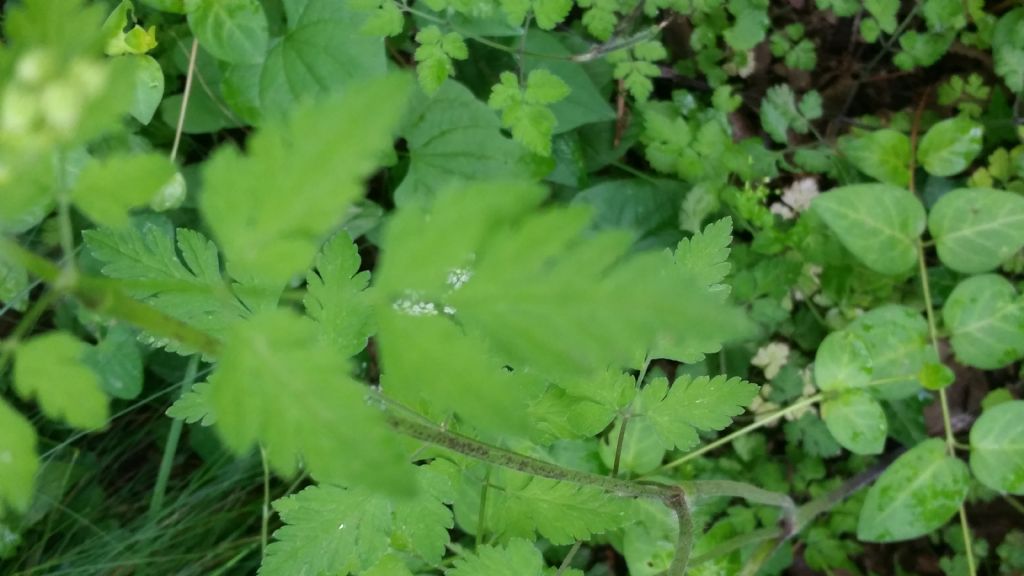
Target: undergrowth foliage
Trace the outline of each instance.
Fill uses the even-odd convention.
[[[946,574],[1010,573],[1021,568],[1020,531],[975,530],[970,506],[996,500],[1024,512],[1024,405],[1016,369],[1024,354],[1024,197],[1021,96],[1024,85],[1024,9],[960,0],[770,3],[765,0],[422,0],[123,0],[24,0],[6,5],[0,64],[0,304],[0,568],[19,574],[63,569],[93,574],[187,544],[181,517],[196,523],[195,562],[138,573],[411,576],[780,574],[797,561],[813,569],[860,571],[863,544],[930,538]],[[987,74],[953,74],[883,114],[849,117],[855,96],[883,64],[899,76],[948,63],[960,53],[990,63]],[[829,92],[808,78],[833,50],[821,35],[839,22],[856,51],[872,50],[853,81]],[[132,434],[124,419],[148,411],[157,417]],[[63,513],[76,520],[64,537],[53,527]],[[124,497],[124,509],[104,510],[104,499]],[[753,76],[764,80],[756,96],[743,82]]]

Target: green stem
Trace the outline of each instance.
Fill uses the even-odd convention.
[[[922,291],[925,301],[926,314],[931,342],[937,358],[941,358],[941,352],[938,341],[938,336],[928,274],[924,248],[919,239],[917,249],[918,255],[919,273]],[[944,388],[939,390],[939,397],[943,421],[947,451],[951,457],[956,457],[956,442],[953,431],[947,396]],[[968,568],[969,576],[976,576],[976,566],[973,552],[969,526],[965,507],[962,503],[959,508],[959,518]]]
[[[667,470],[681,465],[704,454],[727,444],[738,438],[774,422],[788,414],[795,412],[823,400],[824,395],[819,393],[804,399],[754,422],[747,426],[702,447],[662,466],[660,470]]]
[[[557,571],[555,576],[562,576],[565,571],[569,568],[573,559],[580,549],[582,545],[582,541],[576,541],[572,547],[564,558]]]
[[[194,38],[190,51],[189,60],[178,118],[170,156],[172,162],[176,160],[181,140],[188,107],[196,64],[198,49],[198,40]]]
[[[617,476],[619,471],[622,450],[624,445],[625,434],[630,418],[632,403],[631,401],[624,414],[619,428],[614,455],[613,464],[610,474],[613,477]],[[644,360],[636,380],[635,386],[639,390],[642,385],[645,378],[651,362],[649,354]]]
[[[173,419],[165,444],[149,508],[149,514],[151,521],[155,521],[162,509],[168,483],[174,459],[183,429],[183,419]],[[199,361],[199,356],[192,356],[186,369],[185,375],[180,384],[182,395],[190,389],[196,377]]]
[[[486,470],[482,484],[479,506],[477,525],[477,532],[475,542],[476,547],[479,548],[483,542],[486,524],[486,509],[490,484],[491,468],[489,465]]]
[[[2,352],[0,352],[0,375],[2,375],[11,361],[18,345],[25,336],[30,332],[44,312],[56,298],[56,291],[48,290],[37,300],[21,318],[7,339],[2,342]]]
[[[261,560],[265,559],[269,538],[270,498],[270,472],[268,460],[265,447],[260,445],[260,451],[263,474],[263,502],[261,510],[261,523],[260,536]]]

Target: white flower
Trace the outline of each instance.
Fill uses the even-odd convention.
[[[796,212],[802,212],[807,210],[810,206],[813,199],[819,195],[817,180],[811,177],[807,177],[795,181],[783,191],[782,201]]]
[[[777,376],[782,367],[787,364],[790,351],[789,346],[783,342],[772,342],[760,348],[752,359],[751,364],[762,369],[766,378],[770,380]]]
[[[793,219],[795,215],[793,211],[787,206],[779,202],[773,202],[769,207],[770,212],[777,215],[781,216],[785,220],[789,220]]]

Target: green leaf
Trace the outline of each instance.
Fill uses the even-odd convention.
[[[860,316],[844,330],[852,334],[866,346],[870,360],[872,381],[886,381],[883,385],[872,386],[872,393],[884,399],[900,399],[916,394],[920,390],[919,374],[925,365],[936,360],[934,351],[931,345],[927,323],[919,312],[902,305],[886,305],[871,310]]]
[[[377,166],[382,154],[391,147],[393,133],[403,111],[409,87],[405,76],[393,76],[351,89],[346,94],[297,111],[287,124],[268,124],[249,140],[248,154],[243,156],[235,147],[222,147],[204,166],[204,190],[200,200],[200,210],[222,248],[232,271],[276,285],[283,285],[294,275],[310,266],[323,238],[343,217],[347,208],[364,193],[363,181]]]
[[[186,0],[186,7],[189,26],[204,49],[221,60],[234,64],[248,64],[261,62],[265,55],[269,39],[268,22],[261,3],[257,0]]]
[[[210,377],[213,411],[217,419],[216,427],[227,446],[236,453],[244,453],[258,443],[262,446],[273,469],[286,476],[294,475],[301,462],[320,481],[354,483],[375,486],[379,491],[408,492],[411,480],[400,444],[385,422],[382,413],[366,401],[369,390],[349,377],[345,358],[319,336],[319,330],[313,321],[282,310],[261,312],[234,326],[226,339],[216,370]]]
[[[934,438],[924,441],[897,459],[882,475],[868,493],[861,512],[857,531],[858,539],[870,542],[889,542],[913,539],[938,529],[954,516],[966,497],[970,483],[970,475],[966,464],[954,457],[948,455],[944,441]]]
[[[532,30],[527,34],[523,64],[525,73],[529,73],[536,69],[545,69],[562,80],[570,89],[569,95],[549,106],[557,121],[553,133],[561,134],[587,124],[615,120],[615,113],[606,96],[598,88],[597,81],[579,64],[568,60],[574,53],[554,34],[536,30]]]
[[[239,119],[235,116],[218,101],[213,98],[206,90],[198,89],[191,92],[182,128],[183,134],[211,134],[222,130],[241,126]],[[184,95],[179,93],[165,97],[160,105],[159,110],[160,117],[165,124],[174,127],[178,125]]]
[[[149,124],[163,99],[165,86],[164,75],[159,63],[152,56],[142,55],[130,55],[124,57],[128,65],[127,69],[133,80],[134,96],[130,111],[133,117],[143,124]]]
[[[363,349],[372,331],[371,323],[372,311],[371,304],[364,292],[369,282],[370,272],[359,272],[360,259],[357,247],[345,232],[338,234],[326,244],[317,258],[315,268],[306,275],[307,289],[303,301],[307,313],[321,325],[323,334],[340,355],[354,356]]]
[[[668,180],[653,182],[639,178],[624,180],[607,180],[579,192],[572,199],[572,203],[590,206],[593,216],[593,226],[597,229],[627,229],[635,234],[638,249],[650,246],[659,247],[663,246],[666,238],[677,228],[677,213],[682,197],[677,182]]]
[[[568,545],[577,540],[586,540],[592,535],[606,532],[630,523],[631,501],[611,495],[595,487],[532,477],[517,473],[510,473],[501,490],[492,490],[487,506],[486,530],[498,533],[503,539],[524,537],[533,538],[535,532],[552,543],[558,545]],[[479,490],[473,490],[478,500]]]
[[[444,34],[435,26],[429,26],[420,30],[416,36],[416,41],[420,44],[413,55],[418,64],[417,71],[420,84],[427,94],[433,95],[447,78],[454,75],[455,69],[452,60],[465,60],[468,56],[468,49],[462,37],[456,32]]]
[[[85,353],[84,360],[100,378],[102,389],[110,396],[121,399],[134,399],[141,393],[143,384],[143,359],[137,344],[134,330],[118,324],[111,327],[97,345],[88,349]]]
[[[474,553],[457,557],[452,569],[446,571],[445,576],[543,576],[545,564],[541,553],[530,542],[520,539],[514,539],[504,546],[496,546],[486,545],[478,547]]]
[[[97,223],[112,227],[122,227],[128,224],[128,213],[132,208],[148,205],[163,187],[170,183],[177,170],[165,154],[152,152],[141,154],[117,154],[89,163],[83,168],[71,193],[71,198],[78,208]]]
[[[175,230],[150,221],[139,221],[132,227],[116,231],[108,229],[88,230],[83,233],[87,247],[103,265],[102,271],[105,276],[122,281],[122,286],[128,293],[161,311],[215,337],[222,337],[233,324],[251,313],[238,297],[237,290],[244,287],[236,285],[233,291],[221,274],[220,261],[216,247],[200,233],[186,229]],[[193,351],[177,342],[150,337],[150,343],[187,354]],[[277,299],[276,291],[262,294],[263,305],[274,305]],[[260,308],[250,294],[249,306]]]
[[[172,418],[182,420],[188,424],[200,423],[203,427],[213,425],[217,420],[212,408],[211,387],[208,382],[199,382],[195,384],[168,408],[166,415]]]
[[[457,183],[488,180],[521,181],[534,179],[535,170],[530,155],[519,145],[501,134],[501,124],[496,115],[464,86],[454,81],[446,81],[432,98],[419,97],[413,107],[411,119],[402,134],[408,144],[410,161],[408,172],[395,192],[395,201],[399,206],[430,202],[439,190]]]
[[[1024,247],[1024,198],[1018,194],[985,188],[960,188],[947,193],[938,200],[929,215],[929,230],[935,241],[939,257],[946,266],[956,271],[971,274],[990,271]]]
[[[384,75],[387,69],[383,39],[362,33],[366,15],[357,11],[347,3],[334,0],[283,0],[287,18],[287,33],[272,43],[261,72],[259,93],[262,112],[267,117],[279,117],[287,114],[303,100],[318,99],[338,92],[361,87],[370,80]],[[382,110],[372,114],[362,114],[358,117],[365,121],[375,119],[384,120],[401,115],[396,112]],[[343,129],[345,135],[360,134],[358,130]]]
[[[1000,404],[985,410],[971,429],[970,436],[970,466],[975,475],[982,483],[996,491],[1019,495],[1024,494],[1024,401],[1013,401]]]
[[[874,17],[882,31],[891,34],[895,32],[898,24],[897,19],[901,3],[897,0],[865,0],[864,6],[870,14]]]
[[[941,121],[932,126],[923,136],[917,150],[917,156],[920,163],[927,172],[935,176],[946,177],[958,174],[969,167],[982,150],[984,129],[982,125],[965,116],[960,116]]]
[[[1024,357],[1024,304],[1013,285],[1002,276],[988,274],[971,277],[959,283],[948,297],[943,308],[943,319],[951,334],[951,343],[957,359],[964,364],[984,369],[998,369]]]
[[[761,103],[760,116],[762,126],[772,139],[780,143],[786,143],[788,139],[787,131],[791,129],[800,134],[806,134],[810,129],[810,121],[820,117],[822,113],[820,95],[813,91],[807,93],[801,100],[798,106],[794,92],[788,85],[780,84],[769,88],[766,93]]]
[[[843,154],[860,171],[876,180],[902,188],[908,185],[910,177],[909,165],[911,158],[911,146],[909,136],[891,129],[879,129],[860,136],[841,139],[839,147]]]
[[[317,575],[363,573],[394,552],[411,553],[430,565],[439,562],[444,555],[453,523],[451,510],[444,503],[451,500],[449,481],[429,466],[420,466],[415,469],[418,486],[415,497],[404,499],[387,498],[367,488],[344,488],[328,485],[312,486],[296,494],[276,501],[273,505],[285,525],[274,533],[275,541],[268,546],[266,557],[259,571],[260,576],[292,576],[298,574]]]
[[[51,419],[63,421],[74,427],[84,429],[98,429],[105,426],[109,416],[108,399],[102,390],[98,376],[84,361],[87,345],[65,331],[53,331],[33,338],[18,347],[15,355],[14,388],[20,396],[26,400],[35,397],[44,414]]]
[[[646,408],[642,415],[651,422],[666,447],[687,450],[699,444],[698,431],[720,431],[730,424],[733,417],[740,415],[758,393],[758,386],[736,377],[731,378],[721,375],[712,378],[705,376],[695,378],[685,375],[676,379],[669,389],[667,379],[660,378],[653,381],[642,390],[641,395]]]
[[[502,112],[502,125],[510,129],[514,139],[533,152],[542,156],[551,156],[551,139],[558,120],[548,106],[566,98],[571,90],[567,84],[547,69],[539,68],[532,71],[527,78],[525,87],[521,87],[515,73],[503,72],[498,83],[493,86],[488,102],[490,107]]]
[[[855,390],[842,392],[838,397],[825,401],[821,407],[822,417],[831,433],[844,448],[856,454],[880,454],[884,448],[888,427],[886,417],[881,405],[866,392]]]
[[[830,334],[822,341],[816,353],[814,365],[815,382],[822,391],[843,391],[867,387],[871,381],[873,372],[872,359],[863,341],[853,333],[848,331],[838,331]]]
[[[702,285],[727,294],[730,288],[722,283],[731,270],[731,265],[728,261],[733,228],[731,217],[726,217],[705,226],[703,230],[694,234],[689,238],[685,238],[679,242],[675,252],[676,265],[691,274]]]
[[[908,190],[885,184],[860,184],[837,188],[815,198],[812,207],[825,221],[846,248],[868,267],[878,272],[891,275],[902,274],[913,268],[917,261],[917,241],[925,226],[926,216],[923,206]]]
[[[16,411],[0,397],[0,455],[5,456],[0,459],[0,517],[6,508],[18,512],[24,512],[31,502],[35,476],[39,466],[36,433],[29,421]]]

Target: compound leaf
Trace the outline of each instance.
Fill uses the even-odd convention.
[[[386,424],[380,411],[367,402],[368,389],[349,377],[345,358],[320,337],[317,325],[311,320],[283,310],[273,310],[256,314],[252,318],[234,325],[228,334],[215,371],[210,377],[212,405],[218,431],[228,447],[237,453],[244,453],[258,442],[265,449],[271,466],[282,475],[294,475],[301,461],[320,481],[359,483],[396,493],[409,491],[411,482],[398,441]]]
[[[72,199],[78,208],[96,223],[112,227],[123,227],[129,222],[128,215],[129,210],[145,205],[154,199],[162,188],[170,183],[176,172],[174,164],[163,154],[154,152],[141,154],[116,154],[87,164],[80,174],[71,194]]]
[[[372,308],[364,292],[369,282],[370,272],[359,272],[360,260],[358,249],[346,232],[341,232],[331,239],[318,255],[314,269],[307,273],[307,290],[303,302],[308,314],[320,323],[324,335],[340,354],[347,356],[355,355],[363,349],[371,332]]]
[[[250,139],[246,156],[233,147],[220,148],[204,167],[205,188],[200,200],[200,210],[227,258],[232,271],[276,286],[283,285],[294,275],[310,266],[325,235],[340,221],[349,205],[363,194],[363,181],[376,167],[382,155],[390,146],[410,88],[408,77],[392,76],[353,88],[344,95],[298,110],[286,124],[268,124]]]
[[[521,539],[513,539],[504,546],[495,546],[487,545],[481,546],[472,554],[456,558],[453,568],[445,572],[446,576],[543,576],[545,564],[543,557],[538,549],[533,546],[529,541]]]
[[[758,386],[737,377],[729,378],[723,375],[713,377],[703,376],[695,378],[686,375],[678,377],[669,389],[667,379],[661,378],[654,380],[644,388],[641,394],[645,408],[643,414],[653,425],[666,448],[690,449],[700,441],[696,431],[721,430],[730,424],[733,417],[740,415],[757,394]]]

